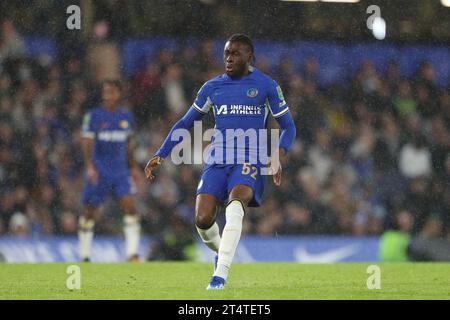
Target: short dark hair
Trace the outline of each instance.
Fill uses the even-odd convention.
[[[252,40],[247,36],[243,34],[234,34],[228,38],[227,42],[238,42],[247,45],[252,53],[254,53],[254,48]]]
[[[115,86],[121,93],[122,91],[122,84],[121,80],[117,79],[106,79],[108,80],[104,80],[102,84],[102,87],[108,84],[109,85]]]

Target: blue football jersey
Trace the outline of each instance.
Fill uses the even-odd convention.
[[[239,79],[233,79],[226,74],[221,75],[206,82],[200,89],[193,105],[199,112],[206,113],[213,109],[215,121],[215,131],[208,157],[207,163],[224,163],[229,164],[232,156],[234,163],[242,163],[247,162],[258,163],[262,160],[261,155],[267,155],[267,135],[258,129],[267,129],[267,120],[269,113],[275,117],[279,117],[288,112],[289,110],[280,87],[272,78],[253,67],[250,74]],[[235,130],[232,134],[229,130]],[[256,133],[256,141],[253,133]]]
[[[83,137],[94,139],[93,162],[97,169],[102,172],[114,174],[119,174],[129,171],[127,157],[127,147],[128,139],[132,132],[134,125],[134,118],[130,112],[122,108],[118,108],[115,112],[110,112],[103,107],[99,107],[93,109],[85,115],[83,122],[82,131]]]

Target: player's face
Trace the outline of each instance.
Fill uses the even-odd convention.
[[[239,77],[243,75],[246,71],[253,55],[246,45],[239,42],[230,42],[228,41],[225,46],[224,51],[224,59],[225,67],[227,75],[235,77]]]
[[[120,92],[119,88],[111,84],[103,84],[102,97],[106,105],[115,105],[119,102],[121,93]]]

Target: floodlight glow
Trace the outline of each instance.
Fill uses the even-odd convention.
[[[376,17],[373,21],[372,30],[374,37],[379,40],[383,40],[385,38],[386,34],[386,23],[384,19],[380,17]]]

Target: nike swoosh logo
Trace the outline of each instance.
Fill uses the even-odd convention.
[[[359,248],[359,245],[350,245],[336,249],[330,250],[325,252],[314,254],[309,253],[303,246],[295,250],[294,255],[295,259],[299,262],[310,263],[332,263],[341,261],[346,258],[351,256],[358,252]]]

